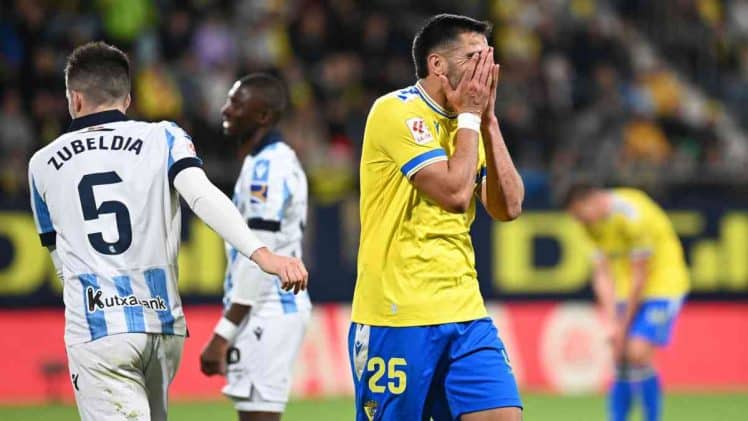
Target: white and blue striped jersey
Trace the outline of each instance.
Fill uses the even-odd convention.
[[[127,332],[186,335],[186,325],[177,286],[177,260],[181,223],[179,197],[171,183],[181,169],[201,165],[190,137],[174,123],[129,121],[120,111],[111,110],[89,115],[73,120],[70,130],[34,154],[29,163],[29,180],[34,218],[43,245],[56,247],[61,265],[66,326],[64,339],[68,345],[95,340],[104,336]]]
[[[264,137],[253,153],[246,157],[234,189],[233,201],[253,232],[275,253],[301,258],[303,233],[307,215],[307,182],[305,174],[295,153],[283,140],[278,132],[273,131]],[[281,290],[279,277],[265,273],[255,263],[243,256],[226,243],[227,257],[227,269],[224,284],[224,305],[229,306],[231,302],[252,306],[250,314],[268,317],[309,310],[311,306],[307,291],[295,294]]]

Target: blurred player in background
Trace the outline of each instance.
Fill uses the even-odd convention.
[[[81,419],[88,421],[121,419],[166,420],[168,387],[178,367],[187,329],[177,287],[177,260],[181,223],[179,196],[183,197],[192,210],[242,254],[251,258],[266,271],[281,275],[286,288],[304,289],[307,276],[301,260],[273,255],[251,231],[230,201],[206,178],[190,137],[174,123],[129,121],[125,114],[130,102],[130,67],[128,57],[118,49],[104,43],[89,43],[78,48],[69,56],[65,70],[68,105],[72,121],[68,132],[34,154],[28,166],[32,208],[42,244],[49,248],[57,272],[64,283],[65,339],[71,378]]]
[[[228,262],[224,290],[225,312],[220,322],[231,326],[227,333],[217,329],[201,356],[201,369],[206,375],[227,374],[227,384],[222,391],[232,399],[241,421],[279,421],[289,398],[293,365],[301,345],[312,307],[305,290],[297,295],[283,291],[278,277],[263,273],[257,265],[239,254],[231,244],[226,243]],[[302,254],[302,239],[307,213],[307,183],[305,174],[294,151],[286,144],[276,126],[287,106],[287,92],[281,81],[267,74],[252,74],[237,81],[228,93],[228,99],[222,110],[224,133],[240,141],[239,151],[245,159],[234,189],[233,201],[249,225],[264,243],[277,252],[300,258]]]
[[[594,266],[593,289],[609,326],[617,375],[609,396],[609,420],[622,421],[627,418],[633,399],[639,399],[643,406],[646,421],[659,420],[661,415],[662,393],[660,381],[653,365],[655,347],[663,347],[669,343],[674,324],[689,288],[688,274],[680,242],[665,212],[643,192],[625,188],[606,190],[583,184],[571,186],[564,200],[564,206],[585,228],[596,249]]]
[[[488,23],[457,15],[436,15],[414,36],[413,54],[418,84],[380,97],[370,111],[365,130],[361,163],[361,237],[349,340],[349,351],[355,387],[357,420],[423,420],[520,420],[521,402],[506,350],[487,312],[480,293],[469,229],[474,218],[477,197],[495,220],[510,220],[520,216],[524,187],[503,140],[494,109],[499,73],[486,39],[492,27]]]

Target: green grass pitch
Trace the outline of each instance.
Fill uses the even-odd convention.
[[[668,395],[665,400],[664,421],[736,421],[748,419],[748,393],[715,394],[676,394]],[[525,393],[523,397],[525,408],[524,421],[587,421],[604,420],[604,396],[589,396],[567,397]],[[282,420],[287,421],[338,421],[353,420],[353,403],[348,399],[313,400],[291,402]],[[0,420],[9,421],[29,421],[42,420],[69,421],[77,420],[77,412],[72,405],[46,405],[33,407],[27,406],[0,406]],[[170,419],[177,421],[195,421],[208,419],[212,421],[235,420],[234,412],[227,401],[192,403],[181,402],[173,404],[170,409]],[[640,421],[639,413],[635,413],[630,421]]]

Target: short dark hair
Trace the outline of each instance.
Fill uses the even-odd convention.
[[[584,199],[593,193],[601,189],[601,187],[591,182],[577,182],[568,186],[561,194],[561,206],[565,209],[567,209],[576,201]]]
[[[416,34],[413,41],[412,49],[412,53],[416,74],[418,78],[425,78],[428,74],[428,66],[427,59],[429,54],[435,49],[443,46],[448,43],[456,41],[458,36],[463,33],[470,32],[476,32],[484,35],[489,36],[493,27],[491,23],[487,21],[480,21],[466,16],[450,14],[439,14],[430,18],[425,24]]]
[[[259,99],[264,102],[267,107],[274,113],[273,124],[280,120],[288,105],[288,94],[284,82],[278,78],[268,73],[252,73],[241,78],[239,81],[242,88],[249,87],[253,88],[253,93],[258,95]]]
[[[106,104],[125,98],[130,92],[131,87],[130,76],[130,63],[126,54],[116,47],[103,42],[90,42],[76,48],[67,59],[65,70],[66,84],[68,89],[80,92],[89,100],[97,104]]]

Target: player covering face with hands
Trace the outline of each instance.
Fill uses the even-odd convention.
[[[415,35],[412,52],[418,79],[416,85],[382,96],[374,103],[367,119],[361,158],[361,237],[349,340],[349,355],[355,388],[357,421],[423,420],[504,421],[520,419],[522,406],[506,350],[484,306],[479,289],[469,230],[475,215],[476,201],[480,200],[492,219],[509,221],[520,216],[524,187],[505,145],[494,109],[500,71],[487,40],[491,25],[464,16],[434,15]]]
[[[190,136],[175,123],[165,121],[156,123],[129,120],[125,114],[130,102],[130,64],[126,55],[116,47],[100,42],[80,46],[69,56],[65,70],[68,105],[72,121],[68,131],[34,154],[28,166],[32,209],[42,244],[49,248],[56,269],[64,285],[65,339],[72,384],[81,418],[86,421],[119,419],[166,420],[168,388],[179,364],[187,328],[177,285],[178,276],[177,259],[181,229],[180,199],[239,252],[256,262],[262,270],[280,276],[282,289],[301,290],[306,287],[307,273],[300,259],[273,254],[250,229],[230,201],[206,177]]]

